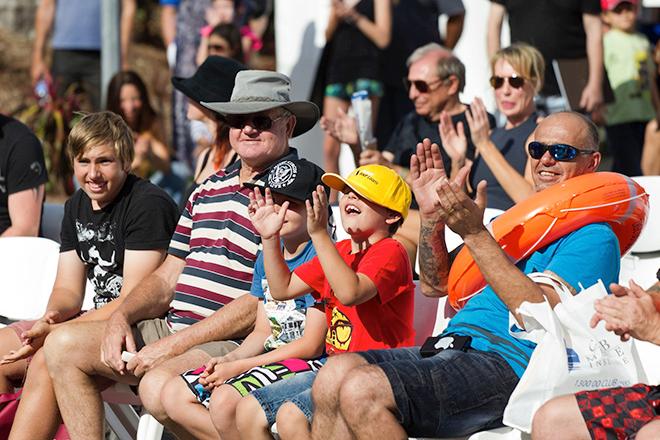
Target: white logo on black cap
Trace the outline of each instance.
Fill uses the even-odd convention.
[[[268,185],[270,188],[279,189],[289,186],[296,178],[298,171],[297,167],[292,161],[282,161],[274,166],[268,176]]]

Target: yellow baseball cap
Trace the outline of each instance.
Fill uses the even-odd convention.
[[[358,167],[345,178],[335,173],[325,173],[322,177],[322,182],[334,189],[344,193],[351,190],[370,201],[399,213],[405,219],[408,213],[412,198],[411,191],[406,182],[392,169],[381,165],[372,164]]]

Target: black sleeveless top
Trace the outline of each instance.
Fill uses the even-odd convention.
[[[380,80],[379,67],[379,59],[381,50],[354,25],[341,21],[338,25],[329,43],[331,45],[330,50],[327,75],[327,84],[339,83],[344,84],[360,79]],[[355,7],[356,11],[374,22],[374,0],[361,0]]]

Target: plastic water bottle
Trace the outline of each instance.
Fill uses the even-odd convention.
[[[40,105],[42,105],[49,101],[50,97],[49,94],[48,85],[45,79],[41,78],[35,85],[34,92],[37,98]]]
[[[372,113],[371,102],[367,91],[359,91],[352,94],[351,99],[352,106],[355,114],[361,148],[363,149],[367,148],[367,146],[376,144],[373,136],[372,123]]]

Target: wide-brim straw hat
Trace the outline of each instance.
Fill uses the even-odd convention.
[[[316,124],[320,117],[320,111],[314,103],[306,101],[291,101],[290,95],[291,91],[291,82],[287,76],[277,72],[258,70],[246,70],[238,72],[236,76],[234,88],[229,102],[214,102],[207,100],[200,103],[210,109],[224,115],[257,113],[280,107],[284,108],[296,116],[297,121],[293,133],[293,137],[300,135],[308,131]]]

